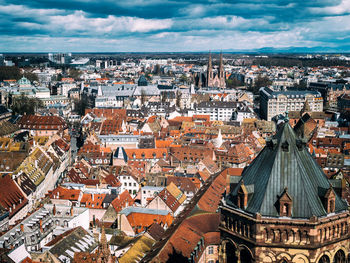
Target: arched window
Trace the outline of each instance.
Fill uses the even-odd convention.
[[[345,253],[342,250],[338,250],[335,255],[334,258],[333,263],[345,263],[346,261]]]
[[[326,255],[324,255],[319,259],[318,263],[330,263],[330,260],[328,256]]]

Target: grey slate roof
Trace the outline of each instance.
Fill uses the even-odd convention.
[[[273,138],[273,147],[268,143],[265,147],[248,167],[243,171],[242,178],[239,183],[226,198],[226,203],[231,206],[236,207],[233,201],[243,181],[245,186],[254,192],[249,194],[247,206],[244,210],[249,213],[259,213],[263,216],[279,217],[275,204],[286,186],[288,189],[288,193],[291,197],[293,201],[292,208],[292,217],[297,218],[309,218],[313,215],[319,217],[328,215],[321,200],[329,188],[331,184],[322,170],[304,146],[299,149],[296,141],[300,141],[294,131],[288,123],[284,124]],[[347,204],[336,195],[335,208],[335,212],[339,212],[347,209]],[[287,141],[289,145],[289,150],[284,152],[281,146]]]

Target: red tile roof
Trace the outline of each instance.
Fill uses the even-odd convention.
[[[103,209],[103,205],[102,203],[104,199],[106,196],[106,194],[83,194],[82,198],[80,202],[80,203],[85,205],[85,207],[90,208],[99,209]]]
[[[69,189],[59,186],[53,190],[50,194],[50,198],[54,199],[58,199],[74,201],[78,201],[80,193],[80,190],[76,189]]]
[[[111,202],[111,204],[115,210],[116,212],[120,212],[123,209],[134,204],[134,200],[133,199],[127,190],[126,190],[122,193],[116,198]]]
[[[20,189],[15,182],[14,182],[9,174],[4,174],[0,176],[0,205],[8,211],[10,212],[10,218],[26,205],[28,201],[22,193]]]

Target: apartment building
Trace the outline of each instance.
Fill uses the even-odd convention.
[[[321,95],[318,91],[300,90],[274,91],[268,87],[264,87],[260,89],[260,110],[263,118],[269,121],[275,116],[280,114],[284,114],[288,111],[298,111],[302,110],[304,106],[306,101],[308,102],[309,108],[311,112],[323,112],[323,99]]]

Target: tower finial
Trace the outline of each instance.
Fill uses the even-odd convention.
[[[287,123],[289,120],[288,113],[289,115],[288,109],[285,113],[285,118],[284,119]]]

